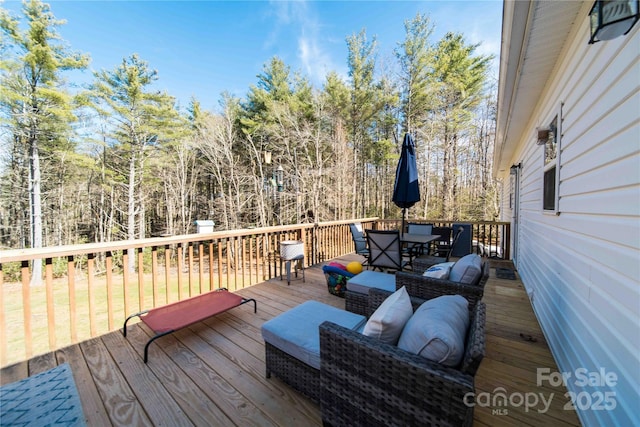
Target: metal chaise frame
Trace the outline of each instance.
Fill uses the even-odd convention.
[[[156,334],[146,344],[144,350],[144,364],[148,362],[148,350],[151,343],[157,339],[198,322],[249,302],[254,302],[254,313],[258,312],[256,299],[244,298],[239,295],[231,293],[225,288],[221,288],[200,295],[151,309],[145,310],[131,315],[126,318],[123,328],[123,335],[127,337],[127,322],[134,317],[139,317]],[[197,305],[201,302],[210,303],[216,300],[221,300],[219,305],[213,304],[207,306]],[[163,313],[168,313],[174,316],[175,322],[167,321]]]

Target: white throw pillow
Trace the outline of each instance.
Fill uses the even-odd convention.
[[[408,321],[399,339],[398,347],[412,353],[453,368],[460,363],[464,354],[466,335],[469,324],[468,300],[459,295],[446,295],[429,300],[422,304]]]
[[[364,335],[373,337],[389,344],[396,345],[405,325],[414,312],[411,303],[410,298],[404,286],[388,297],[376,310],[367,322],[363,330]]]
[[[449,277],[449,273],[451,268],[456,262],[446,262],[437,264],[436,264],[428,268],[423,274],[423,276],[441,279],[446,279]]]

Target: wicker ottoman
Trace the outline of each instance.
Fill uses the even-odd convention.
[[[371,271],[367,270],[362,272],[347,281],[347,290],[345,296],[345,309],[350,312],[363,315],[368,317],[368,294],[370,288],[376,288],[392,292],[396,291],[395,275],[382,272]]]
[[[272,373],[297,390],[301,392],[314,401],[319,403],[321,390],[320,379],[320,362],[319,325],[325,321],[330,321],[347,328],[354,330],[360,330],[366,322],[366,317],[315,301],[307,301],[283,313],[264,323],[262,327],[262,334],[265,344],[266,377],[270,378]]]

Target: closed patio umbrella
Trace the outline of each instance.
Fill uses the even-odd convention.
[[[407,132],[404,137],[401,154],[396,171],[396,176],[392,201],[403,210],[402,223],[401,231],[404,231],[406,213],[406,209],[412,207],[416,202],[420,201],[420,196],[417,167],[416,163],[415,146],[412,136]]]

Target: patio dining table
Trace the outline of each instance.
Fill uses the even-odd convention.
[[[440,235],[429,234],[409,233],[404,233],[400,235],[400,239],[402,244],[416,245],[420,247],[420,252],[422,252],[425,246],[429,244],[433,241],[439,239]]]
[[[439,235],[424,234],[412,233],[404,233],[400,235],[400,239],[402,243],[412,243],[425,245],[435,240],[441,236]]]

